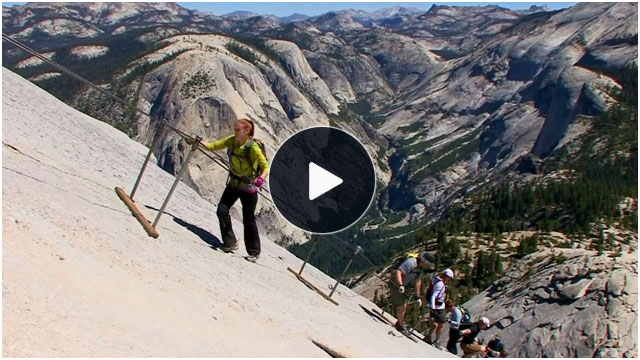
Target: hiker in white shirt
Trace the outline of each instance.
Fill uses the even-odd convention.
[[[434,321],[432,325],[429,329],[425,339],[429,343],[433,344],[437,347],[441,348],[438,342],[442,332],[443,326],[447,321],[447,314],[445,302],[446,296],[446,283],[454,278],[454,273],[451,269],[447,268],[439,275],[433,278],[432,283],[432,290],[427,294],[428,298],[430,316]],[[432,341],[432,336],[434,329],[436,333],[436,338]]]

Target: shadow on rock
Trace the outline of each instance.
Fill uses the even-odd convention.
[[[387,322],[384,318],[372,311],[363,306],[364,305],[359,304],[363,311],[373,319],[379,322],[381,322],[386,324]]]
[[[184,227],[198,236],[206,243],[210,245],[213,248],[217,249],[221,248],[223,244],[217,237],[205,230],[197,226],[184,221],[181,218],[173,217],[174,221],[180,225]]]
[[[206,243],[215,249],[220,249],[223,245],[221,241],[217,237],[205,230],[197,226],[187,222],[165,211],[164,214],[172,217],[175,222],[193,233],[198,236]],[[160,210],[148,205],[145,205],[146,208],[156,211]]]

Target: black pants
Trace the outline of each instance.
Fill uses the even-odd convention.
[[[259,255],[261,250],[259,235],[255,219],[255,210],[258,198],[258,193],[251,194],[238,189],[228,184],[223,193],[217,209],[217,215],[219,220],[222,238],[224,245],[228,247],[235,245],[237,241],[233,231],[231,219],[229,211],[238,198],[240,198],[242,208],[244,231],[244,239],[246,250],[249,255]]]
[[[460,334],[458,330],[450,328],[449,331],[449,337],[446,348],[450,352],[455,355],[457,355],[457,343],[460,337]]]

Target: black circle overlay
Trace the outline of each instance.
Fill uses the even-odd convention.
[[[357,221],[367,210],[374,196],[376,179],[374,167],[371,158],[362,144],[350,134],[332,127],[314,127],[299,131],[287,139],[276,152],[271,163],[269,179],[271,197],[277,209],[284,218],[296,227],[312,233],[323,234],[334,233],[345,229]],[[309,166],[311,162],[342,179],[342,183],[313,200],[309,200]]]

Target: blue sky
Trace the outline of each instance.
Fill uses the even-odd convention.
[[[471,5],[480,6],[493,4],[512,9],[527,9],[532,5],[546,5],[552,10],[562,9],[577,4],[573,2],[478,2],[441,2],[437,3],[415,2],[177,2],[182,6],[189,9],[195,9],[204,11],[208,11],[216,15],[222,15],[239,10],[248,11],[264,15],[275,15],[281,17],[287,16],[296,13],[312,16],[319,15],[331,11],[336,11],[346,9],[359,9],[367,11],[374,11],[380,9],[396,6],[413,7],[427,11],[433,4],[444,5],[454,5],[458,6]],[[3,6],[11,6],[14,4],[24,4],[24,2],[3,2]]]

